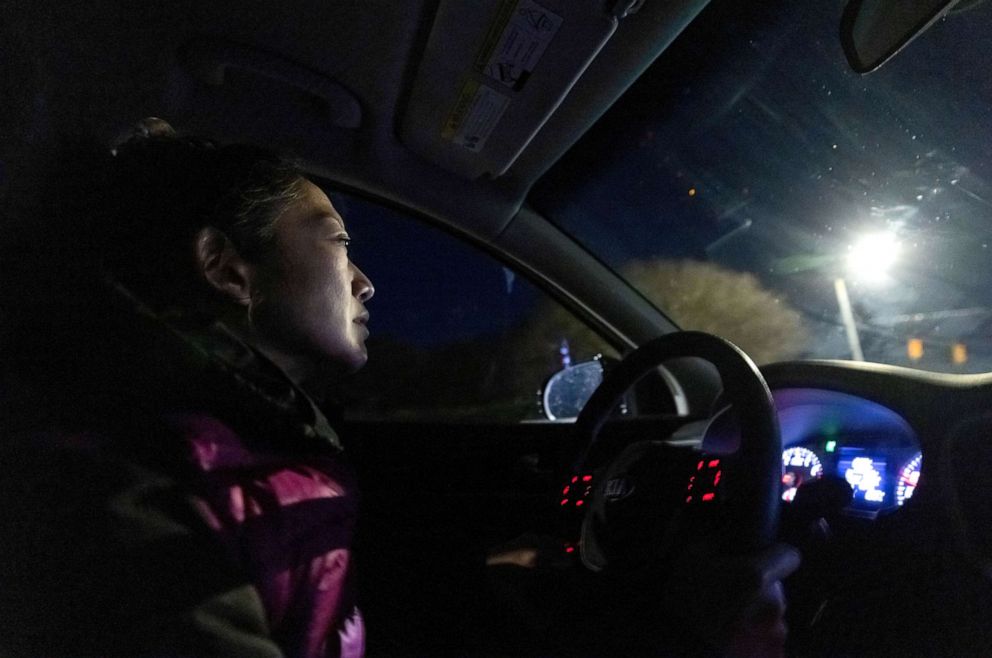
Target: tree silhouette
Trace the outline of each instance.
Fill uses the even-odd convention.
[[[800,314],[778,295],[764,288],[753,274],[730,270],[713,263],[689,260],[651,260],[632,262],[622,269],[621,274],[683,329],[703,331],[726,338],[748,353],[755,362],[760,364],[793,358],[802,353],[810,337]]]

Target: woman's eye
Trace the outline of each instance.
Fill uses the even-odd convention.
[[[346,247],[349,247],[352,241],[351,237],[347,235],[340,235],[335,238],[335,242],[336,241]]]

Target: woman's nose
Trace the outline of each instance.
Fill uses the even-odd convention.
[[[375,289],[369,278],[356,266],[353,263],[351,266],[354,271],[352,286],[354,296],[364,303],[373,297]]]

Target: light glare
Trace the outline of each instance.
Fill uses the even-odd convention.
[[[852,275],[858,279],[875,283],[884,281],[887,277],[888,271],[897,259],[900,245],[894,234],[886,232],[882,232],[865,236],[852,246],[848,255],[848,267]]]

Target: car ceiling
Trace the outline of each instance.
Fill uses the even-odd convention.
[[[371,1],[223,2],[164,1],[136,3],[98,0],[82,3],[6,2],[0,35],[3,51],[0,150],[2,192],[17,191],[22,179],[30,181],[31,167],[45,167],[44,154],[69,139],[91,137],[109,144],[143,116],[161,116],[183,130],[223,141],[251,141],[294,154],[327,179],[421,212],[488,243],[503,233],[522,205],[531,186],[563,154],[702,9],[707,0],[647,1],[630,16],[615,18],[629,2],[603,0],[542,0],[540,5],[562,19],[562,26],[536,67],[526,89],[532,107],[497,124],[482,153],[447,158],[440,130],[443,120],[421,97],[436,91],[456,97],[498,12],[515,3],[438,0]],[[520,157],[485,158],[485,149],[506,150],[510,128],[533,139],[520,141]],[[596,55],[576,80],[556,79],[556,67],[577,73],[575,60]],[[579,43],[582,29],[599,26],[605,45]]]

